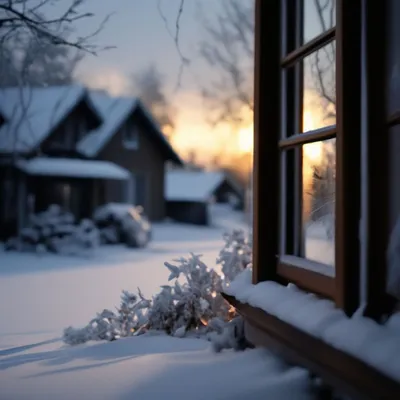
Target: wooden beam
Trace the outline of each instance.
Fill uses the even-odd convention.
[[[368,168],[367,191],[368,204],[367,215],[368,237],[366,262],[367,274],[367,302],[366,315],[378,320],[386,310],[386,253],[389,236],[388,220],[389,214],[388,183],[389,167],[388,163],[389,149],[388,133],[386,117],[386,106],[385,73],[386,69],[385,6],[386,1],[364,0],[365,10],[366,55],[364,60],[366,72],[366,111],[365,115],[367,131],[367,149]]]
[[[281,72],[280,68],[281,34],[281,0],[256,0],[255,25],[255,77],[254,86],[255,90],[254,131],[254,163],[253,186],[254,194],[253,243],[253,281],[275,280],[278,249],[279,183],[279,150],[278,146],[280,131],[280,90]]]
[[[361,64],[360,60],[361,46],[361,0],[337,0],[336,53],[336,112],[337,118],[336,161],[336,224],[335,251],[336,273],[336,304],[350,315],[359,307],[360,258],[359,253],[360,244],[359,239],[360,207],[360,156],[361,140],[360,107],[360,76]]]

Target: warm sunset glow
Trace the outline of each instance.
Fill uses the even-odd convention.
[[[311,111],[305,111],[303,115],[303,131],[306,132],[315,129],[315,123],[313,115]]]
[[[313,142],[315,143],[310,143],[303,146],[303,153],[311,162],[315,163],[321,160],[322,156],[322,142]],[[306,132],[315,129],[316,124],[313,115],[311,111],[305,111],[303,115],[303,131]]]
[[[315,164],[317,162],[321,160],[322,156],[322,143],[320,142],[313,142],[315,143],[310,143],[303,146],[304,155],[311,161]]]
[[[242,128],[238,133],[238,141],[239,151],[243,153],[251,153],[253,150],[253,128],[252,126],[247,128]]]

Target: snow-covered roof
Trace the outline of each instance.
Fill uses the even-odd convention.
[[[160,143],[168,159],[183,166],[183,162],[179,157],[161,131],[157,123],[151,114],[137,98],[133,97],[112,97],[106,93],[93,90],[90,92],[89,96],[95,107],[103,118],[104,122],[101,126],[84,137],[77,145],[77,150],[88,157],[95,157],[113,136],[118,130],[121,125],[126,122],[130,115],[139,108],[147,120],[148,120],[154,131],[156,140]]]
[[[112,97],[103,92],[91,91],[89,96],[96,109],[97,109],[104,121],[101,126],[84,137],[77,145],[77,150],[88,157],[94,157],[112,137],[116,133],[118,129],[126,120],[134,110],[137,104],[137,99],[135,98]]]
[[[199,202],[207,201],[213,195],[213,191],[227,178],[223,172],[215,171],[202,171],[180,170],[172,170],[167,172],[166,177],[166,191],[165,196],[167,201],[201,201]]]
[[[71,85],[69,86],[57,86],[37,88],[25,87],[13,87],[0,90],[0,110],[6,121],[0,128],[0,152],[24,152],[32,150],[41,143],[62,120],[87,93],[84,87],[77,85]]]
[[[107,179],[114,180],[127,180],[131,177],[129,171],[111,162],[105,161],[64,158],[37,157],[29,160],[22,160],[18,162],[18,167],[26,173],[31,175],[79,178]]]

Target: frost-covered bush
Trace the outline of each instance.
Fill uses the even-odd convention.
[[[170,284],[161,287],[161,291],[151,299],[146,299],[139,289],[137,295],[126,291],[122,292],[120,305],[115,313],[109,310],[105,310],[99,314],[83,329],[67,328],[64,332],[64,341],[68,344],[77,344],[92,340],[114,340],[121,337],[134,336],[151,331],[161,331],[177,337],[192,336],[205,336],[212,340],[216,351],[220,351],[225,348],[241,349],[247,346],[244,338],[241,318],[236,315],[235,311],[224,299],[220,294],[224,285],[234,279],[238,273],[251,265],[251,242],[242,231],[235,231],[230,235],[224,235],[225,244],[219,255],[215,269],[207,267],[203,262],[200,255],[192,254],[187,258],[182,258],[164,264],[170,273],[168,280]]]
[[[135,207],[130,204],[118,203],[109,203],[96,209],[92,217],[100,231],[101,242],[105,244],[110,244],[123,243],[131,247],[145,247],[151,238],[151,226],[149,221],[143,213],[142,207]]]
[[[30,216],[28,226],[22,229],[19,237],[10,239],[6,244],[5,250],[35,251],[40,252],[47,251],[66,254],[76,254],[88,249],[91,249],[98,246],[99,242],[99,232],[92,220],[84,219],[76,224],[74,217],[71,213],[64,211],[57,205],[51,205],[47,210]]]

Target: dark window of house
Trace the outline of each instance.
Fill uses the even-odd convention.
[[[131,122],[132,121],[127,121],[124,125],[122,129],[123,142],[124,146],[128,149],[137,149],[139,146],[139,132],[138,128],[136,124]]]
[[[81,117],[76,120],[75,127],[74,135],[75,137],[74,139],[75,143],[79,142],[85,135],[87,132],[87,123],[86,119],[87,118]]]

